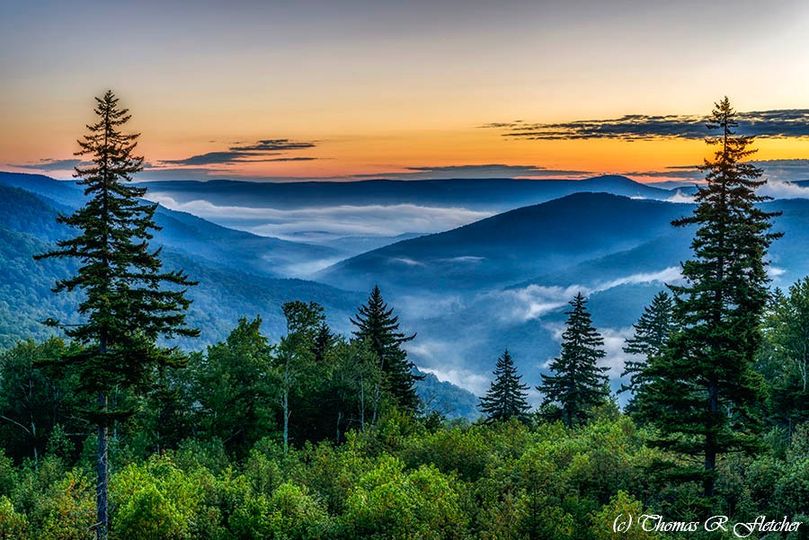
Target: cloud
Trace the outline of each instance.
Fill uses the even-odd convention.
[[[409,355],[414,359],[419,370],[433,374],[441,381],[446,381],[470,391],[478,396],[484,395],[489,385],[490,379],[488,375],[476,372],[462,367],[464,363],[464,356],[458,344],[448,341],[426,340],[422,339],[407,343],[405,347]]]
[[[262,139],[252,144],[244,145],[235,144],[224,150],[208,152],[180,159],[161,160],[158,168],[164,166],[189,166],[226,165],[239,163],[262,162],[309,161],[317,159],[309,156],[291,156],[286,154],[289,152],[313,148],[317,145],[313,142],[303,141],[295,141],[288,139]]]
[[[792,182],[809,180],[809,159],[796,159],[755,160],[750,162],[763,170],[763,177],[768,182],[759,190],[760,194],[776,198],[809,198],[809,187]],[[679,186],[688,186],[704,183],[705,172],[700,170],[698,165],[687,165],[685,166],[673,166],[657,171],[637,171],[621,173],[627,176],[649,178],[662,178],[679,181]],[[673,196],[670,200],[674,202],[693,202],[689,195]],[[677,184],[671,185],[676,188]]]
[[[681,268],[672,266],[656,272],[646,272],[633,274],[587,286],[579,284],[574,284],[564,287],[555,286],[551,287],[533,284],[520,288],[501,291],[497,293],[513,302],[512,310],[500,309],[501,318],[508,320],[516,320],[522,322],[537,319],[566,305],[574,295],[580,292],[588,296],[594,293],[604,291],[624,285],[651,283],[669,284],[674,283],[682,279]]]
[[[13,167],[30,170],[53,171],[60,171],[71,170],[80,164],[87,164],[79,159],[60,159],[44,158],[40,160],[41,161],[19,164],[8,164]]]
[[[667,199],[665,199],[669,202],[678,203],[684,203],[689,204],[695,202],[695,198],[693,195],[683,192],[678,189],[674,193],[674,194]]]
[[[540,178],[579,177],[594,174],[590,171],[559,169],[549,169],[541,166],[529,165],[483,164],[476,165],[421,166],[406,167],[404,171],[374,174],[365,174],[355,175],[350,178],[359,179],[382,178],[400,180],[455,179],[486,179],[509,178]]]
[[[487,124],[481,127],[502,131],[502,136],[513,139],[544,140],[569,140],[607,138],[629,141],[668,138],[701,139],[713,133],[706,127],[707,117],[699,115],[655,115],[631,114],[611,119],[578,120],[558,123],[529,123],[519,120],[511,122],[500,122]],[[738,134],[770,138],[803,137],[809,136],[809,109],[784,109],[778,110],[743,112],[739,113],[739,126],[737,130]]]
[[[170,209],[184,211],[221,224],[245,230],[261,235],[300,241],[307,234],[342,236],[392,237],[405,233],[431,233],[455,228],[491,216],[494,212],[478,211],[453,207],[431,207],[408,204],[355,206],[351,205],[289,209],[264,208],[237,206],[217,206],[205,200],[178,202],[174,198],[150,191],[146,196],[151,200],[157,202]]]

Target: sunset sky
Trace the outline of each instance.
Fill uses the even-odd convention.
[[[68,176],[76,140],[91,117],[92,97],[111,87],[134,114],[132,129],[142,132],[141,149],[150,166],[143,178],[286,178],[475,176],[579,177],[600,173],[630,173],[644,181],[673,175],[704,157],[700,117],[725,93],[745,116],[744,128],[757,135],[760,160],[800,160],[809,158],[809,6],[806,1],[578,1],[372,0],[269,2],[21,2],[0,0],[0,169]]]

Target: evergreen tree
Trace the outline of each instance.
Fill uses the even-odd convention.
[[[718,146],[713,159],[705,161],[707,185],[696,194],[697,207],[692,215],[674,222],[675,226],[697,226],[691,246],[694,256],[684,263],[682,272],[687,284],[669,287],[676,294],[674,315],[681,328],[671,336],[666,353],[652,361],[647,372],[650,378],[645,407],[660,431],[659,446],[699,460],[702,464],[689,467],[681,465],[674,469],[678,477],[702,480],[704,495],[713,496],[717,455],[751,448],[754,442],[755,420],[753,413],[758,399],[752,365],[761,341],[760,325],[768,294],[765,256],[769,245],[780,235],[769,232],[773,215],[756,205],[767,199],[755,193],[766,182],[760,179],[761,170],[745,160],[756,151],[750,148],[751,138],[736,135],[737,115],[726,97],[715,105],[708,127],[721,130],[720,137],[705,139],[709,144]]]
[[[398,318],[383,300],[379,286],[374,286],[367,303],[359,307],[357,315],[350,320],[356,328],[353,334],[357,339],[366,341],[374,352],[384,377],[384,386],[397,406],[406,411],[417,412],[420,402],[414,386],[416,381],[423,378],[412,373],[415,365],[408,360],[406,352],[402,347],[403,344],[415,338],[415,334],[409,336],[400,331]],[[375,391],[372,423],[376,420],[382,389],[380,384]]]
[[[768,382],[769,389],[767,403],[771,420],[776,425],[784,427],[790,436],[797,425],[809,421],[809,278],[804,278],[791,286],[785,295],[779,288],[774,291],[764,322],[763,328],[765,340],[760,356],[760,371]]]
[[[646,368],[650,360],[660,356],[664,350],[674,326],[672,297],[666,291],[660,291],[653,299],[649,306],[647,306],[638,321],[633,325],[634,331],[633,336],[627,339],[623,348],[624,353],[641,356],[641,360],[626,360],[622,377],[629,376],[629,385],[623,385],[618,392],[630,391],[634,394],[627,407],[627,412],[634,412],[637,401],[643,399],[643,394],[647,379],[645,375]]]
[[[606,373],[607,368],[599,367],[597,362],[605,356],[603,338],[593,326],[590,314],[586,308],[586,299],[580,291],[569,304],[573,307],[567,314],[566,328],[562,335],[561,354],[550,363],[551,375],[542,374],[542,384],[537,388],[545,395],[543,405],[557,404],[561,405],[563,420],[568,427],[585,422],[589,417],[592,409],[606,401],[609,395]]]
[[[314,339],[313,348],[314,360],[319,363],[323,361],[328,351],[336,343],[336,337],[332,332],[327,323],[324,320],[319,326]]]
[[[498,358],[494,374],[494,379],[486,395],[480,401],[480,408],[487,417],[488,421],[509,420],[513,418],[524,420],[527,412],[530,408],[527,401],[527,385],[523,384],[511,357],[507,349],[502,356]]]
[[[127,184],[134,174],[142,169],[143,158],[135,155],[138,134],[125,134],[121,128],[131,119],[128,110],[120,107],[114,94],[109,91],[96,100],[95,113],[99,119],[87,127],[89,132],[79,143],[81,156],[89,156],[90,166],[76,168],[76,175],[88,199],[86,204],[70,216],[60,216],[58,221],[79,230],[78,236],[57,242],[57,248],[37,258],[77,258],[81,265],[74,276],[57,282],[53,292],[81,291],[85,294],[78,311],[85,318],[83,323],[65,328],[65,334],[85,346],[81,352],[63,357],[61,362],[78,368],[83,386],[97,396],[97,405],[90,414],[97,427],[98,446],[97,455],[97,538],[106,538],[109,526],[107,498],[108,459],[107,452],[108,429],[112,421],[129,412],[109,400],[114,389],[129,390],[148,380],[158,365],[171,365],[179,360],[174,351],[155,346],[159,337],[196,336],[199,332],[185,326],[185,311],[189,305],[184,288],[194,284],[180,271],[167,272],[161,269],[160,250],[150,251],[149,242],[156,227],[153,216],[158,205],[144,202],[141,198],[147,190]],[[59,325],[58,321],[48,320],[49,325]]]

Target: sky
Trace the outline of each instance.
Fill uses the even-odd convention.
[[[78,137],[91,117],[93,98],[112,88],[133,114],[132,129],[142,133],[140,147],[149,167],[141,176],[150,179],[240,178],[253,179],[394,177],[412,179],[461,176],[580,177],[620,172],[647,181],[687,177],[706,154],[702,119],[725,94],[742,114],[742,129],[757,135],[758,159],[809,174],[809,108],[809,4],[803,0],[747,1],[567,0],[563,1],[381,0],[178,2],[0,1],[0,169],[39,172],[68,178]]]

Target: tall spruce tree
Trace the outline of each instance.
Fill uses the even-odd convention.
[[[757,205],[768,199],[755,193],[764,183],[761,170],[745,160],[754,153],[750,137],[736,135],[737,115],[726,97],[715,105],[707,127],[720,130],[720,136],[706,139],[707,144],[718,146],[713,158],[704,162],[707,184],[696,195],[697,206],[692,215],[674,222],[675,227],[697,226],[691,246],[694,256],[682,265],[686,285],[669,287],[675,295],[674,315],[681,328],[672,335],[665,354],[652,360],[647,371],[650,378],[645,407],[661,433],[657,444],[692,459],[689,466],[678,465],[673,471],[679,477],[702,481],[705,497],[713,496],[717,455],[749,449],[754,445],[755,419],[753,414],[758,399],[752,365],[762,338],[760,325],[768,294],[765,256],[771,242],[781,235],[770,232],[771,220],[776,214],[767,212]]]
[[[673,310],[674,305],[672,297],[664,290],[655,295],[651,302],[645,309],[638,321],[633,325],[634,331],[633,335],[626,340],[623,350],[626,354],[638,355],[640,359],[626,361],[622,377],[630,376],[628,384],[622,386],[619,392],[629,391],[634,394],[627,406],[627,411],[635,412],[637,403],[643,399],[644,392],[647,381],[646,370],[648,364],[652,358],[659,357],[664,351],[674,327]]]
[[[480,401],[480,409],[487,417],[487,421],[494,421],[516,419],[524,420],[530,407],[527,401],[527,385],[523,384],[508,350],[506,350],[503,355],[498,358],[494,374],[494,379],[486,395]]]
[[[89,133],[80,140],[77,155],[86,156],[91,165],[76,168],[75,173],[88,199],[85,205],[70,216],[60,216],[58,221],[80,231],[76,237],[59,241],[57,248],[37,258],[76,258],[81,264],[74,276],[58,281],[53,290],[58,293],[80,290],[84,294],[78,310],[83,319],[81,324],[65,328],[65,333],[83,345],[80,352],[64,356],[59,363],[77,369],[84,388],[98,398],[89,415],[97,427],[97,522],[95,526],[97,538],[106,539],[109,528],[108,501],[108,430],[113,420],[129,413],[116,399],[116,404],[110,401],[111,393],[133,390],[147,382],[159,366],[182,362],[175,350],[158,347],[155,342],[161,337],[196,336],[198,331],[185,326],[185,312],[189,305],[184,289],[193,284],[182,271],[162,271],[159,250],[150,250],[149,243],[155,230],[154,214],[157,206],[141,199],[147,190],[127,184],[134,174],[142,169],[143,158],[135,155],[138,134],[125,134],[121,128],[131,119],[128,110],[121,108],[114,93],[109,91],[96,100],[97,121],[87,126]],[[48,320],[50,325],[59,325],[58,321]]]
[[[418,410],[420,403],[414,384],[423,377],[413,374],[415,365],[408,360],[406,351],[402,348],[403,344],[415,338],[415,334],[409,336],[399,330],[398,318],[384,301],[379,287],[375,285],[366,304],[358,308],[357,315],[350,320],[356,329],[353,333],[356,338],[367,342],[376,355],[383,377],[384,390],[388,392],[397,406],[403,410],[413,413]],[[375,392],[372,422],[376,421],[382,389],[379,385]]]
[[[604,373],[608,368],[598,367],[598,361],[605,356],[603,339],[592,324],[591,316],[586,307],[586,299],[580,291],[570,303],[572,308],[567,314],[566,328],[562,335],[561,354],[550,363],[551,375],[542,374],[542,383],[538,388],[544,395],[543,405],[557,404],[561,406],[563,420],[568,427],[586,422],[593,408],[605,402],[609,395],[608,380]]]

